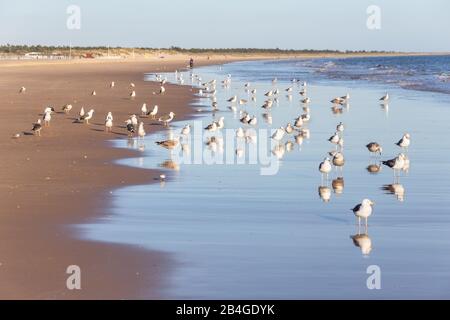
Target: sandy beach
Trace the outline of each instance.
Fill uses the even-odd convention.
[[[118,165],[113,162],[118,159],[136,157],[136,151],[110,147],[109,139],[127,139],[123,121],[133,114],[139,114],[142,103],[146,102],[149,108],[159,104],[161,115],[174,110],[177,120],[187,119],[193,110],[189,106],[194,97],[190,87],[167,84],[166,95],[153,94],[159,90],[159,83],[144,81],[144,73],[172,71],[185,68],[190,56],[176,55],[163,58],[157,57],[150,59],[47,61],[0,61],[0,145],[2,149],[0,176],[0,200],[2,204],[0,217],[0,299],[113,299],[160,298],[160,290],[168,270],[173,266],[172,257],[166,253],[130,246],[79,240],[68,227],[108,213],[109,198],[117,188],[129,185],[149,184],[159,176],[159,171]],[[240,55],[230,56],[203,56],[195,57],[196,66],[225,63],[230,61],[287,58],[281,57]],[[49,105],[56,108],[50,127],[43,129],[41,137],[31,135],[31,126],[42,114],[43,109]],[[66,285],[66,268],[70,265],[79,265],[82,271],[82,290],[67,290]],[[90,125],[73,122],[82,106],[86,110],[93,108],[95,113]],[[115,115],[113,133],[104,132],[104,117],[109,110]],[[146,133],[154,132],[162,127],[154,121],[144,118]],[[130,82],[135,83],[137,96],[133,100],[129,98]],[[64,104],[73,104],[72,112],[67,115],[59,111]],[[22,86],[26,87],[26,93],[18,93]],[[18,133],[22,136],[18,140],[11,137]],[[108,86],[112,81],[116,82],[113,90]],[[95,89],[97,96],[90,95]]]

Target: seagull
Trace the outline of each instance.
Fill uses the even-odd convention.
[[[130,83],[130,87],[133,88],[135,88],[135,84],[134,83]]]
[[[340,104],[340,105],[344,104],[344,100],[342,98],[338,97],[335,98],[330,101],[330,102],[334,104]]]
[[[19,91],[19,93],[25,93],[26,89],[26,88],[22,86]]]
[[[186,136],[190,134],[190,128],[191,128],[190,124],[188,124],[184,126],[181,130],[181,135]]]
[[[235,103],[237,100],[237,96],[236,95],[232,97],[227,100],[227,102]]]
[[[129,94],[130,98],[132,98],[136,97],[136,93],[134,90]]]
[[[51,113],[55,111],[55,109],[53,107],[49,106],[45,108],[43,112],[44,114],[47,113]]]
[[[272,90],[269,91],[264,94],[264,95],[268,97],[273,96],[273,94],[274,94]]]
[[[337,125],[336,130],[336,131],[341,133],[344,132],[345,128],[344,124],[341,122]]]
[[[345,163],[345,160],[343,154],[341,152],[337,152],[335,153],[334,154],[332,160],[333,165],[342,169]]]
[[[284,90],[288,93],[291,93],[293,90],[293,88],[291,87],[289,87]]]
[[[332,143],[337,145],[340,139],[338,132],[334,132],[336,133],[327,140]]]
[[[159,93],[160,95],[164,94],[166,90],[164,86],[160,86],[160,90]]]
[[[396,143],[395,144],[400,147],[405,149],[409,149],[408,148],[410,144],[410,135],[409,133],[405,133],[401,139]]]
[[[240,106],[241,105],[247,104],[248,101],[245,99],[240,99],[239,102]]]
[[[307,104],[311,102],[311,99],[308,97],[300,101],[303,102],[301,103]]]
[[[114,88],[115,87],[115,83],[113,80],[110,84],[110,88]]]
[[[113,119],[112,112],[108,112],[107,117],[106,115],[106,120],[105,121],[109,120],[113,121]]]
[[[144,129],[144,124],[142,121],[139,123],[138,132],[138,137],[142,139],[146,134],[145,130]]]
[[[272,134],[271,138],[277,141],[283,140],[281,139],[284,137],[285,133],[285,129],[283,127],[279,127],[281,128],[276,129],[274,133]]]
[[[50,125],[51,117],[51,112],[46,112],[43,117],[44,122],[44,126],[48,126]]]
[[[253,125],[253,126],[257,124],[257,120],[256,116],[253,116],[248,122],[249,125]]]
[[[108,115],[105,120],[105,130],[106,132],[110,132],[112,131],[113,121],[112,117],[108,117]]]
[[[388,93],[387,92],[384,96],[379,99],[380,101],[387,102],[390,98]]]
[[[41,119],[38,119],[36,123],[33,124],[32,129],[31,129],[34,133],[35,134],[37,133],[39,137],[40,135],[41,137],[41,135],[40,131],[42,130]]]
[[[364,199],[361,203],[355,206],[352,210],[356,217],[358,217],[358,225],[362,224],[361,223],[361,218],[365,218],[365,224],[367,229],[367,227],[368,218],[372,213],[372,208],[374,204],[375,203],[368,199]]]
[[[77,120],[82,121],[83,121],[87,124],[89,124],[89,120],[93,117],[94,109],[91,109],[90,111],[82,116],[81,115],[79,119]]]
[[[289,134],[293,133],[295,129],[294,128],[291,124],[292,123],[288,123],[285,129],[286,133]]]
[[[305,113],[307,114],[303,114],[302,113],[301,118],[303,122],[307,122],[309,121],[311,117],[309,113]]]
[[[270,109],[273,105],[273,100],[266,100],[262,106],[262,108],[266,109]]]
[[[405,165],[405,161],[406,157],[404,154],[399,154],[396,158],[385,161],[382,161],[382,164],[387,166],[394,170],[394,174],[399,171],[403,169]]]
[[[63,111],[67,114],[71,111],[72,107],[72,105],[71,104],[67,104],[65,105],[61,108],[62,110]]]
[[[132,124],[136,129],[138,125],[138,120],[136,115],[134,113],[130,118]]]
[[[297,118],[296,117],[294,124],[295,127],[299,128],[303,126],[303,120],[301,116]]]
[[[156,115],[158,111],[158,105],[156,105],[154,106],[152,111],[147,114],[150,115],[152,119],[155,119]]]
[[[175,139],[171,139],[160,141],[158,141],[155,143],[167,149],[173,149],[178,146],[179,143],[179,139],[177,138],[173,138]]]
[[[381,145],[376,142],[370,142],[370,143],[366,145],[366,147],[372,155],[372,153],[379,153],[380,156],[382,153],[382,149]]]
[[[94,91],[96,90],[92,91],[91,95],[94,96],[96,96],[96,91]]]
[[[248,124],[248,123],[251,119],[249,114],[246,112],[244,112],[242,118],[241,116],[240,122],[247,124]]]
[[[135,131],[134,126],[131,121],[132,120],[128,119],[125,121],[128,134],[129,137],[132,137]]]
[[[164,127],[165,126],[169,126],[168,125],[173,119],[175,115],[175,113],[171,111],[168,115],[164,115],[159,118],[158,120],[159,122],[163,122]]]
[[[254,95],[258,92],[257,91],[256,89],[252,89],[251,92],[252,95]]]
[[[328,175],[331,171],[332,169],[332,165],[329,158],[327,156],[319,165],[319,171],[321,172],[322,176],[322,181],[323,179],[323,175],[326,175],[326,179],[328,180]]]
[[[205,130],[209,131],[210,132],[215,132],[217,129],[217,124],[215,121],[213,122],[206,127],[205,126]]]
[[[223,116],[218,119],[220,120],[215,121],[216,125],[217,125],[217,129],[223,129],[225,125],[224,121],[224,117]]]
[[[148,112],[147,106],[146,103],[143,103],[142,107],[141,108],[141,115],[146,116]]]

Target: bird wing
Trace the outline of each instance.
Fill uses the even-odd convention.
[[[353,209],[350,209],[354,212],[356,212],[360,210],[361,206],[361,204],[356,205]]]

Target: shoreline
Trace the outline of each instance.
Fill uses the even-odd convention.
[[[160,86],[152,82],[144,81],[144,73],[178,70],[185,65],[185,59],[161,65],[149,62],[140,62],[121,64],[62,65],[54,68],[43,66],[32,68],[13,67],[4,69],[0,78],[0,92],[4,98],[0,108],[1,145],[4,149],[1,174],[2,181],[0,197],[3,207],[0,217],[0,279],[1,285],[0,298],[5,299],[105,299],[159,298],[159,290],[167,269],[171,269],[170,257],[166,254],[123,245],[113,245],[81,240],[67,227],[97,217],[104,216],[108,211],[109,192],[123,186],[149,183],[160,174],[158,170],[143,170],[115,164],[115,160],[137,156],[138,152],[111,147],[108,141],[117,137],[123,138],[126,130],[118,127],[132,113],[138,113],[143,101],[150,107],[158,103],[162,114],[172,110],[176,112],[179,120],[191,113],[189,105],[193,98],[192,92],[186,87],[168,84],[166,96],[152,95]],[[42,137],[23,135],[18,139],[11,138],[14,133],[28,131],[46,105],[54,105],[56,111],[67,102],[74,106],[70,116],[54,114],[50,127],[42,129]],[[74,264],[80,266],[82,275],[82,290],[69,291],[66,287],[66,267]],[[72,123],[81,106],[97,109],[90,126]],[[112,111],[115,118],[114,134],[103,133],[103,120],[107,111]],[[128,98],[130,81],[136,84],[137,97],[133,101]],[[149,125],[148,119],[144,119],[147,133],[153,132],[160,127]],[[23,85],[28,88],[26,93],[18,95],[18,89]],[[117,82],[114,89],[107,88],[111,80]],[[89,94],[94,86],[98,96],[93,97]]]
[[[190,105],[195,98],[188,86],[167,84],[167,94],[163,96],[153,95],[160,85],[144,80],[144,73],[170,72],[185,67],[190,56],[176,59],[159,60],[93,61],[78,63],[59,62],[53,67],[53,63],[29,63],[8,65],[1,61],[0,92],[4,98],[0,105],[0,143],[4,150],[0,199],[4,205],[0,215],[0,283],[0,299],[106,299],[159,298],[165,277],[173,264],[169,254],[130,246],[82,240],[66,227],[97,217],[106,216],[109,192],[123,186],[152,183],[159,174],[158,170],[129,167],[115,163],[118,159],[137,157],[138,152],[111,147],[108,141],[117,136],[121,138],[126,129],[114,127],[114,135],[103,133],[103,120],[108,110],[114,113],[116,127],[132,113],[138,114],[143,101],[150,107],[158,103],[162,114],[172,110],[177,114],[176,121],[186,119],[194,113]],[[70,116],[55,114],[50,128],[44,128],[42,137],[24,136],[18,139],[11,139],[12,134],[28,130],[47,104],[55,105],[56,112],[65,103],[72,103],[74,107]],[[227,59],[222,56],[200,60],[195,56],[196,66],[215,65],[236,61],[278,59],[273,56],[237,56]],[[82,290],[70,291],[66,289],[66,267],[73,264],[79,265],[82,273]],[[77,114],[81,106],[92,106],[97,111],[90,127],[72,123],[71,118]],[[128,84],[133,81],[136,85],[137,98],[133,101],[127,98],[129,91]],[[149,120],[144,118],[146,132],[151,135],[161,127],[148,125]],[[18,89],[24,84],[28,92],[19,96]],[[108,88],[110,81],[117,82],[113,91]],[[93,88],[98,92],[96,97],[89,96]],[[297,57],[296,58],[315,58],[310,56]]]

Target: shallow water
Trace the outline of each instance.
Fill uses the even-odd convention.
[[[365,82],[311,80],[308,86],[308,95],[311,99],[310,137],[285,154],[275,175],[260,175],[260,164],[185,164],[177,156],[179,150],[168,151],[154,143],[167,137],[167,130],[148,136],[142,141],[116,141],[118,147],[141,148],[143,157],[120,161],[129,166],[156,167],[168,159],[179,162],[179,170],[166,169],[167,182],[140,186],[131,186],[114,191],[111,214],[78,227],[82,237],[98,241],[132,244],[172,253],[177,264],[170,274],[163,296],[167,298],[426,298],[450,298],[450,198],[449,141],[446,136],[450,128],[449,95],[401,89],[387,84],[372,84]],[[195,69],[204,81],[218,79],[217,97],[221,111],[216,113],[200,112],[196,114],[204,127],[215,117],[225,116],[226,128],[245,127],[229,109],[225,100],[235,94],[242,98],[248,98],[243,82],[250,81],[257,90],[257,102],[237,107],[257,116],[259,128],[278,128],[303,113],[299,92],[300,86],[295,83],[291,102],[283,90],[292,84],[288,81],[292,65],[259,61],[234,63]],[[393,172],[385,166],[377,175],[366,171],[367,165],[379,163],[380,158],[370,156],[364,146],[371,141],[378,141],[384,148],[382,159],[390,159],[401,151],[395,144],[405,131],[412,135],[412,144],[408,153],[411,163],[410,171],[402,173],[399,182],[405,190],[404,195],[390,194],[380,188],[394,182]],[[331,181],[339,175],[335,171],[322,190],[331,192],[329,202],[319,196],[321,177],[317,169],[320,162],[335,147],[327,141],[341,120],[346,125],[344,151],[346,163],[342,174],[345,182],[342,193],[334,192]],[[368,235],[372,243],[371,253],[365,256],[349,237],[358,233],[356,220],[350,209],[366,197],[375,201],[374,213],[369,220]],[[273,87],[270,78],[278,75],[279,104],[272,108],[273,125],[266,124],[262,116],[263,92]],[[381,290],[369,290],[366,285],[367,267],[378,265],[381,271]],[[332,112],[329,99],[347,94],[351,95],[350,104],[337,115]],[[392,97],[388,108],[379,104],[378,99],[388,90]],[[194,145],[206,138],[194,133],[190,142],[192,159],[196,150]],[[229,73],[233,75],[231,88],[221,88],[220,81]],[[210,110],[208,98],[200,99],[198,109]],[[171,124],[173,133],[177,134],[182,126],[192,121]],[[202,143],[206,156],[211,152]],[[290,135],[282,141],[295,140]],[[175,80],[171,73],[168,80]],[[190,75],[185,74],[186,84]]]

